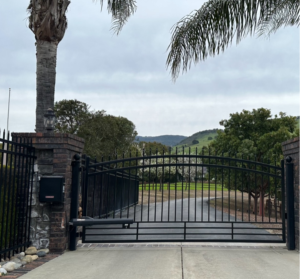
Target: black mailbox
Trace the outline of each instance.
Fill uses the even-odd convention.
[[[64,185],[65,181],[64,177],[60,176],[42,176],[40,180],[40,186],[39,201],[42,202],[52,202],[59,203],[64,201]]]

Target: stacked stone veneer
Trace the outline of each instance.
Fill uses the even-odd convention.
[[[300,204],[299,197],[299,188],[300,190],[299,181],[299,137],[293,139],[282,143],[282,147],[284,156],[285,158],[288,156],[292,157],[292,162],[294,165],[294,200],[295,220],[295,242],[296,248],[299,252],[299,202]]]
[[[38,172],[34,174],[30,232],[32,244],[38,249],[45,248],[49,248],[51,252],[61,252],[68,248],[69,222],[71,198],[71,163],[75,154],[81,154],[84,146],[84,140],[76,136],[68,134],[40,133],[20,133],[11,135],[32,139],[33,145],[36,149]],[[63,176],[65,179],[64,203],[39,203],[39,179],[43,176]]]

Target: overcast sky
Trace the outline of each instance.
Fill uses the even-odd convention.
[[[134,123],[139,136],[153,136],[169,134],[187,136],[205,129],[221,128],[218,121],[229,118],[229,114],[262,107],[271,109],[273,115],[282,111],[295,116],[299,115],[299,30],[295,27],[283,28],[269,38],[246,37],[239,45],[232,44],[223,54],[209,59],[194,66],[174,83],[169,72],[166,68],[167,49],[171,36],[170,29],[179,20],[193,10],[201,7],[203,0],[138,0],[136,13],[125,26],[119,36],[114,35],[111,29],[111,18],[107,13],[106,7],[100,12],[100,2],[72,0],[68,10],[68,27],[64,39],[59,43],[58,52],[55,100],[76,99],[87,103],[95,110],[105,110],[108,114],[126,117]],[[11,0],[2,2],[0,11],[0,128],[6,128],[8,93],[8,88],[12,88],[10,115],[10,130],[17,132],[33,132],[35,127],[36,72],[35,41],[33,33],[29,30],[26,19],[29,0]]]

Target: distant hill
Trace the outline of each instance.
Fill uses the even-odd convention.
[[[187,138],[186,136],[174,135],[163,135],[161,136],[153,136],[155,137],[148,136],[142,137],[144,136],[138,136],[136,137],[136,141],[155,142],[161,143],[168,146],[174,146],[186,138]]]
[[[177,147],[179,152],[183,146],[186,148],[187,148],[191,147],[191,151],[194,152],[197,146],[199,152],[203,146],[207,146],[211,140],[215,139],[215,138],[217,135],[217,131],[221,129],[213,129],[211,130],[206,130],[198,132],[189,137],[186,138],[180,142],[175,146],[174,145],[173,152],[174,152],[176,147]],[[198,143],[196,142],[197,140],[198,142]]]
[[[183,145],[186,149],[187,152],[190,146],[193,153],[197,147],[199,153],[203,146],[207,146],[210,142],[212,140],[217,136],[217,131],[223,129],[219,129],[215,128],[217,129],[206,130],[198,132],[188,137],[184,136],[174,135],[167,135],[152,137],[148,136],[150,137],[137,136],[135,141],[155,142],[153,141],[158,142],[163,144],[169,146],[173,147],[171,152],[175,152],[175,148],[177,147],[178,149],[178,153],[182,153],[181,152]],[[300,116],[296,116],[298,124],[298,128],[300,124]],[[200,143],[196,143],[195,140],[199,142]]]
[[[217,136],[217,131],[223,129],[212,129],[210,130],[206,130],[198,132],[188,137],[187,137],[177,144],[172,148],[172,152],[176,152],[175,151],[176,146],[178,149],[178,154],[182,153],[182,147],[185,147],[185,152],[188,152],[188,148],[191,147],[191,152],[195,152],[196,148],[198,149],[198,153],[202,148],[202,147],[207,146],[210,142],[212,140]],[[300,123],[300,116],[296,116],[297,122],[297,127],[299,127]],[[200,143],[196,143],[197,140]]]

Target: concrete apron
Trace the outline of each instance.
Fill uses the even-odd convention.
[[[140,243],[138,244],[114,244],[107,248],[102,244],[86,245],[72,252],[68,251],[61,256],[52,260],[20,277],[24,279],[80,279],[84,278],[93,279],[119,279],[182,279],[241,279],[284,278],[299,279],[299,253],[295,251],[288,251],[284,244],[214,243]]]

